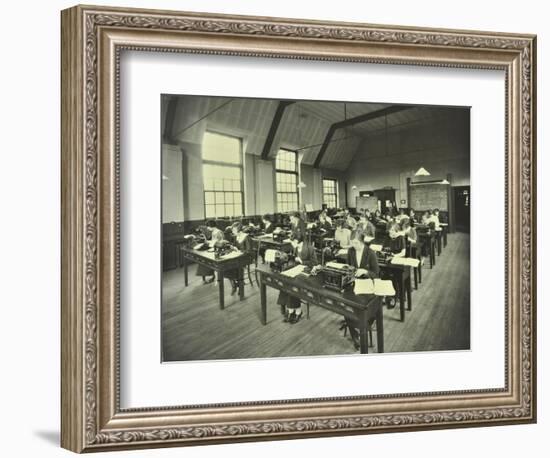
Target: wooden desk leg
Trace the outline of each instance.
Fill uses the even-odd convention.
[[[431,268],[436,265],[435,246],[435,240],[433,240],[432,239],[430,248],[431,264]]]
[[[414,280],[415,290],[419,289],[418,288],[418,267],[414,267],[416,268],[413,268],[414,272]]]
[[[244,292],[244,270],[245,269],[241,268],[239,270],[239,297],[241,301],[244,300],[245,297]]]
[[[383,353],[384,351],[384,343],[383,320],[383,308],[381,304],[376,315],[377,340],[377,347],[378,353]]]
[[[410,273],[409,276],[406,282],[407,302],[407,308],[410,312],[412,309],[412,293]]]
[[[399,290],[400,310],[400,320],[403,322],[405,319],[405,282],[402,275],[401,274],[399,285],[400,292]]]
[[[441,232],[437,237],[437,253],[439,257],[441,254]]]
[[[419,258],[420,262],[418,268],[418,281],[420,285],[422,282],[422,258]]]
[[[182,256],[183,259],[184,275],[185,286],[187,287],[188,285],[188,267],[187,258],[184,256]]]
[[[224,308],[224,275],[223,271],[219,271],[218,273],[219,293],[219,305],[221,310],[225,309]]]
[[[262,282],[260,282],[260,286],[261,306],[261,323],[266,326],[267,321],[266,300],[267,302],[266,295],[266,284]]]
[[[367,315],[366,311],[361,311],[359,318],[359,330],[360,334],[359,338],[360,342],[360,354],[368,354],[368,322]]]

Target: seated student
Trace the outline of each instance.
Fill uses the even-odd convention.
[[[437,209],[434,209],[433,213],[429,219],[429,223],[432,222],[434,223],[434,228],[435,230],[439,230],[440,226],[439,213],[439,209],[435,208]]]
[[[414,209],[410,208],[408,216],[411,221],[417,222],[417,218]]]
[[[252,249],[252,243],[248,234],[243,231],[243,226],[241,222],[237,221],[232,224],[231,227],[234,239],[234,248],[242,252],[250,252]],[[226,272],[225,276],[230,280],[232,287],[231,294],[235,294],[239,285],[239,281],[243,280],[239,278],[240,274],[239,269],[235,269]]]
[[[380,272],[376,253],[370,249],[370,243],[364,243],[364,235],[362,231],[353,231],[351,238],[351,242],[352,246],[348,249],[347,264],[357,268],[356,277],[364,277],[374,279],[379,277]],[[340,329],[347,327],[354,342],[355,347],[359,349],[359,334],[354,321],[350,318],[346,317],[341,324]],[[374,319],[371,319],[370,325]]]
[[[326,211],[323,210],[319,215],[319,227],[325,230],[330,230],[332,227],[332,220],[328,215],[327,217]]]
[[[385,214],[384,218],[386,225],[386,233],[387,231],[388,233],[395,223],[395,221],[394,219],[389,212]]]
[[[350,246],[350,241],[351,231],[346,227],[344,227],[344,222],[341,218],[336,221],[336,228],[334,236],[335,241],[339,241],[341,248],[346,248]]]
[[[374,225],[365,214],[361,216],[356,229],[361,229],[366,237],[375,237],[376,229]]]
[[[206,235],[210,240],[211,247],[217,241],[224,240],[224,233],[217,226],[216,221],[212,220],[208,220],[206,224]],[[197,267],[196,275],[202,277],[203,283],[205,284],[212,283],[215,278],[215,274],[214,270],[204,265],[198,264]],[[211,275],[211,278],[207,280],[206,277]]]
[[[372,218],[375,224],[382,222],[385,222],[385,218],[382,215],[380,210],[378,208],[374,213]]]
[[[397,217],[396,215],[396,219],[399,223],[404,218],[408,216],[405,214],[405,210],[404,208],[400,208]]]
[[[415,226],[415,224],[414,220],[410,219],[405,219],[402,224],[402,231],[405,236],[406,236],[408,241],[412,244],[416,244],[418,239],[416,230],[414,226]]]
[[[394,221],[389,230],[390,244],[389,243],[392,253],[397,254],[404,255],[405,246],[404,233],[402,230],[401,226],[398,222]]]
[[[291,233],[291,237],[290,235],[291,240],[295,240],[299,238],[305,238],[306,232],[306,225],[301,216],[299,212],[294,212],[290,215]]]
[[[421,219],[421,224],[423,225],[427,225],[430,223],[430,219],[432,215],[431,212],[431,210],[428,210],[424,212]]]
[[[370,243],[364,241],[364,232],[357,230],[351,234],[351,246],[348,251],[347,256],[347,264],[357,268],[356,275],[363,276],[370,278],[379,278],[379,267],[376,254],[370,247]]]
[[[357,226],[357,222],[355,218],[352,215],[348,214],[346,218],[345,225],[351,230],[349,231],[353,231],[355,230]]]
[[[302,315],[301,302],[299,298],[283,291],[280,291],[277,302],[281,307],[281,312],[284,316],[283,322],[294,324],[300,321]],[[294,259],[297,264],[302,264],[309,267],[315,267],[318,263],[315,249],[310,241],[302,236],[299,236],[292,241],[294,251],[293,253],[295,257]]]
[[[267,234],[273,233],[275,227],[272,221],[271,216],[266,214],[262,217],[263,231]]]

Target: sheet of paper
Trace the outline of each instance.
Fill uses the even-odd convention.
[[[375,237],[365,236],[364,237],[364,241],[368,243],[375,239]]]
[[[377,252],[382,251],[383,246],[378,244],[371,244],[370,247],[373,251]]]
[[[374,283],[372,279],[356,279],[355,282],[354,290],[354,294],[358,295],[361,294],[373,294],[375,288]]]
[[[391,280],[374,279],[374,294],[380,296],[395,296],[396,293]]]
[[[271,249],[269,249],[265,251],[265,261],[268,262],[275,262],[276,256],[276,252],[278,251]]]
[[[305,266],[301,264],[299,264],[281,273],[284,275],[293,278],[300,274],[302,274],[305,268]]]
[[[417,259],[413,258],[400,257],[396,257],[394,256],[391,261],[391,264],[398,265],[410,266],[416,268],[420,263],[421,262]]]
[[[346,256],[348,252],[348,249],[347,248],[343,248],[337,251],[337,256]]]

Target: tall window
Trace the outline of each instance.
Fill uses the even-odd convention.
[[[333,179],[323,179],[323,203],[329,208],[337,208],[337,181]]]
[[[202,147],[204,188],[205,218],[242,216],[244,212],[243,201],[243,183],[242,150],[241,139],[234,137],[211,132],[205,132]]]
[[[298,175],[297,154],[293,151],[281,149],[277,152],[276,163],[276,180],[277,202],[277,208],[279,212],[297,211],[299,206],[298,193]]]

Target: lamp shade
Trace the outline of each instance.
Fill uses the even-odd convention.
[[[441,181],[441,184],[445,185],[449,185],[451,183],[447,180],[445,179]]]
[[[301,180],[297,187],[300,188],[304,188],[308,186],[302,181]]]
[[[416,171],[415,176],[429,176],[430,174],[425,168],[421,167]]]

